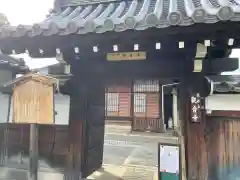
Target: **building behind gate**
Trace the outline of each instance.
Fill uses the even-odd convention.
[[[160,82],[157,80],[137,80],[132,83],[130,82],[123,85],[112,85],[106,88],[106,117],[109,121],[114,120],[128,122],[132,122],[133,129],[138,130],[143,130],[147,129],[152,130],[156,129],[158,126],[158,122],[161,117],[161,101]]]

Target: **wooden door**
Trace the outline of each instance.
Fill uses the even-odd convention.
[[[215,180],[236,179],[240,178],[240,173],[239,169],[240,165],[240,150],[239,152],[240,146],[240,117],[209,117],[207,123],[206,137],[208,150],[208,156],[209,180]]]
[[[103,157],[104,136],[105,116],[105,88],[102,82],[96,83],[94,87],[91,87],[91,91],[88,92],[88,96],[87,100],[86,109],[87,114],[86,115],[85,129],[84,136],[85,141],[84,146],[85,144],[83,159],[84,157],[83,172],[83,177],[85,177],[102,167]]]
[[[159,129],[159,123],[161,116],[160,107],[160,103],[161,99],[160,98],[161,94],[159,86],[159,81],[157,80],[149,80],[147,81],[136,81],[134,85],[133,91],[134,95],[134,101],[133,106],[134,104],[133,125],[133,130],[148,131],[158,131]]]

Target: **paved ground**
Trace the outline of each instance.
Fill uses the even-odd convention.
[[[129,133],[129,127],[121,127],[112,125],[112,126],[107,125],[106,127],[104,155],[104,162],[103,169],[91,175],[88,179],[105,180],[139,180],[151,180],[156,179],[157,165],[157,143],[162,142],[177,143],[176,139],[170,136],[170,134],[164,134],[166,135],[151,133]]]

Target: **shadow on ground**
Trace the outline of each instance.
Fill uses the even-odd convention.
[[[120,177],[122,173],[121,174],[121,170],[104,168],[101,168],[101,169],[95,172],[86,179],[89,180],[124,180],[124,179]],[[114,172],[111,172],[112,171]],[[116,175],[117,174],[119,175]]]

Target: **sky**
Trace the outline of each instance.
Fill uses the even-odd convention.
[[[26,25],[31,25],[35,23],[38,23],[44,20],[50,9],[54,8],[53,7],[54,0],[2,0],[0,7],[0,12],[5,14],[12,25],[17,25],[21,24]],[[20,54],[22,55],[13,55],[16,57],[20,57],[25,59],[27,65],[32,69],[43,67],[57,63],[57,61],[55,58],[35,59],[30,58],[29,56],[25,54]]]
[[[0,12],[5,14],[12,25],[20,25],[18,24],[30,25],[35,23],[40,22],[45,18],[49,11],[53,6],[53,4],[54,0],[1,0],[0,11]]]
[[[240,58],[240,49],[233,49],[231,54],[230,57],[233,58]],[[232,72],[225,72],[221,74],[223,75],[240,75],[240,68],[238,68],[238,69]],[[239,59],[239,63],[240,65],[240,61]]]
[[[12,25],[18,25],[20,24],[29,25],[43,21],[51,8],[52,10],[53,6],[54,0],[2,0],[0,7],[0,12],[5,14]],[[37,68],[43,67],[49,65],[56,64],[57,62],[58,61],[54,58],[42,59],[32,59],[28,56],[26,54],[24,55],[20,55],[32,69]],[[237,50],[233,50],[233,51],[230,57],[234,57],[239,58],[240,56],[240,51],[239,49]],[[236,71],[228,73],[222,73],[225,74],[240,74],[240,69],[236,70]]]

